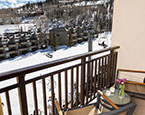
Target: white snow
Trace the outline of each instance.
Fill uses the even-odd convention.
[[[26,54],[26,55],[15,57],[17,58],[12,59],[8,59],[0,62],[0,73],[5,72],[16,69],[30,66],[38,64],[56,60],[58,59],[76,55],[84,53],[88,51],[88,42],[84,42],[80,44],[77,44],[74,46],[70,48],[69,48],[66,46],[60,46],[58,51],[52,52],[51,52],[50,48],[45,49],[43,50],[39,50],[35,52]],[[11,106],[13,115],[18,115],[20,114],[19,107],[18,94],[17,89],[10,91],[10,99],[12,104]],[[67,63],[62,66],[58,66],[51,68],[43,70],[33,73],[26,75],[26,79],[28,79],[36,77],[56,70],[61,69],[67,66],[68,67],[70,63]],[[32,88],[32,84],[27,84],[29,85],[26,85],[28,105],[29,110],[29,114],[32,114],[34,110],[33,93]],[[36,82],[37,86],[38,104],[38,108],[42,110],[43,112],[43,102],[42,97],[43,97],[41,80],[40,80]],[[98,46],[98,41],[104,36],[106,36],[106,34],[101,34],[100,33],[99,38],[93,40],[93,51],[103,49],[103,47],[102,46]],[[47,101],[48,99],[48,98],[51,94],[50,82],[50,78],[49,77],[46,79],[46,83],[47,91],[46,89],[47,95]],[[7,85],[13,84],[16,83],[16,79],[12,79],[4,82],[0,82],[0,86],[1,88],[6,86]],[[58,93],[57,76],[58,75],[54,76],[55,90],[56,97],[58,98]],[[64,73],[62,73],[62,89],[62,99],[64,102],[64,94],[65,88],[63,84],[64,84]],[[1,94],[2,101],[4,104],[4,111],[5,115],[7,115],[7,111],[6,107],[5,96],[4,94]],[[108,33],[108,47],[110,47],[111,41],[111,33]],[[53,56],[53,58],[49,58],[45,56],[45,53],[51,53]],[[68,99],[70,96],[70,85],[69,85],[68,86]],[[68,84],[71,84],[70,83],[71,80],[69,74],[68,76]],[[79,62],[79,60],[75,62],[72,63],[74,64]],[[47,103],[48,105],[50,104],[48,103]],[[68,73],[70,72],[69,70]],[[75,75],[75,70],[74,73]],[[75,83],[75,78],[74,81]]]
[[[48,24],[48,27],[46,31],[46,33],[49,33],[49,31],[55,28],[58,28],[65,27],[65,26],[64,22],[59,20],[60,21],[56,20],[52,20],[54,21],[50,21]]]
[[[30,24],[34,22],[34,20],[36,20],[40,17],[36,16],[34,17],[26,17],[21,20],[21,23],[26,24]]]
[[[103,4],[110,1],[111,0],[101,0],[97,1],[90,1],[86,2],[84,1],[73,4],[76,6],[86,6],[84,5],[89,6],[94,5]]]
[[[13,33],[21,30],[22,27],[23,31],[27,31],[32,29],[34,25],[35,24],[13,24],[11,25],[0,25],[0,34],[2,34],[6,32],[11,33]]]

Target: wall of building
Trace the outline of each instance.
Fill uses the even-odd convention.
[[[114,0],[114,10],[113,19],[112,46],[114,45],[118,45],[120,46],[118,62],[118,68],[132,69],[141,70],[145,70],[145,0]]]
[[[48,42],[47,38],[41,38],[42,35],[40,34],[34,35],[28,34],[30,35],[25,35],[25,37],[20,37],[23,34],[19,33],[19,35],[18,33],[19,37],[16,37],[10,39],[10,38],[7,34],[7,37],[6,35],[4,39],[0,40],[0,61],[6,59],[16,57],[16,56],[25,54],[29,52],[33,52],[39,49],[44,49],[48,47]],[[15,32],[13,35],[14,36],[16,36]]]
[[[65,28],[58,28],[50,30],[49,37],[51,42],[51,39],[52,41],[54,34],[53,36],[54,32],[56,34],[56,38],[58,42],[59,45],[67,45],[68,41],[67,30],[66,32]]]

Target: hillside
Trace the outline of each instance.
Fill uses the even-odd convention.
[[[74,26],[83,24],[85,22],[93,22],[96,27],[94,28],[98,28],[105,29],[105,26],[107,26],[111,27],[112,23],[113,4],[113,0],[91,0],[93,1],[83,2],[60,2],[59,4],[57,3],[46,2],[28,3],[27,4],[17,8],[13,8],[3,9],[0,10],[0,25],[9,24],[31,23],[36,24],[38,27],[43,28],[44,28],[44,31],[47,31],[48,28],[50,23],[55,20],[59,23],[59,21],[64,22],[64,25]]]

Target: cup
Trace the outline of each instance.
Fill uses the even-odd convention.
[[[115,92],[115,88],[113,87],[110,88],[111,93],[114,93]]]
[[[106,96],[110,96],[111,95],[111,91],[109,90],[106,91]]]

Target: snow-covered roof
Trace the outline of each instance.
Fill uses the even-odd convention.
[[[75,0],[59,0],[59,3],[70,3],[74,1]]]
[[[19,29],[7,29],[3,32],[8,33],[12,33],[19,32]]]
[[[83,6],[88,5],[86,6],[93,5],[104,4],[106,1],[106,3],[110,1],[111,0],[100,0],[96,1],[88,1],[86,2],[84,1],[73,4],[76,6]]]
[[[34,26],[34,24],[13,24],[9,25],[0,25],[1,30],[0,28],[0,34],[7,33],[14,33],[20,31],[21,29],[26,32],[27,31],[33,28]]]

